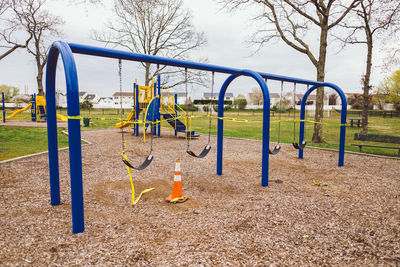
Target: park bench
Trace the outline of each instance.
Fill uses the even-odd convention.
[[[400,137],[394,136],[382,135],[364,134],[356,133],[354,137],[354,140],[361,140],[361,144],[350,144],[353,146],[357,146],[359,147],[359,151],[362,152],[362,147],[373,147],[378,148],[397,149],[398,151],[398,156],[400,156],[400,146],[389,146],[369,145],[364,143],[365,141],[369,141],[387,143],[391,143],[400,144]]]
[[[350,127],[354,127],[353,126],[356,121],[357,125],[358,129],[360,126],[360,124],[362,119],[360,118],[349,118],[350,122]]]

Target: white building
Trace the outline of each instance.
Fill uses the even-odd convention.
[[[98,102],[100,98],[97,94],[91,94],[87,93],[83,99],[83,101],[88,101],[94,104],[97,103],[98,103]]]
[[[121,105],[115,105],[112,97],[99,97],[98,102],[93,104],[93,108],[117,108]]]
[[[201,99],[208,100],[218,100],[219,98],[219,93],[212,93],[206,92],[204,93],[203,94],[203,98]],[[227,100],[234,101],[234,97],[233,93],[228,93],[230,92],[226,93],[225,92],[224,100]]]
[[[59,91],[56,91],[56,106],[64,108],[67,108],[67,98],[66,94],[63,93]]]
[[[84,91],[80,92],[79,93],[79,103],[82,103],[83,102],[85,97],[86,97],[87,93],[88,92],[82,92]]]
[[[182,92],[169,92],[170,96],[174,96],[176,93],[177,97],[177,103],[178,105],[182,105],[186,104],[186,93]],[[188,102],[189,100],[189,95],[188,97]]]
[[[132,108],[134,105],[134,96],[133,92],[115,92],[112,97],[113,101],[114,107],[120,107],[121,99],[122,101],[123,108]]]
[[[280,94],[276,93],[270,93],[270,105],[271,107],[276,105],[279,104],[280,100]]]

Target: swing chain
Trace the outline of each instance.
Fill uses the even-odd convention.
[[[189,113],[188,105],[188,84],[187,86],[188,80],[188,72],[186,67],[185,70],[185,93],[186,97],[185,101],[186,109],[186,131],[185,135],[187,140],[187,149],[185,150],[189,151],[190,149],[190,145],[188,133],[188,123],[189,125],[188,118],[188,111]]]
[[[211,135],[211,119],[213,106],[212,103],[214,87],[214,80],[215,74],[216,73],[212,72],[212,77],[211,94],[211,99],[208,109],[209,107],[209,131],[208,140],[207,147],[210,143]]]
[[[122,95],[122,61],[119,57],[118,62],[118,71],[119,79],[120,99],[120,118],[121,122],[123,120],[123,116],[122,111],[123,113]],[[124,153],[125,149],[124,130],[122,130],[122,150]]]
[[[296,82],[294,83],[293,100],[293,135],[294,133],[293,138],[293,142],[297,141],[296,140],[296,132],[295,134],[296,128],[296,123],[295,121],[296,117],[295,113],[296,109]]]
[[[281,81],[281,91],[280,98],[279,111],[279,115],[278,130],[278,145],[280,142],[280,131],[281,121],[282,105],[283,88],[283,81]]]

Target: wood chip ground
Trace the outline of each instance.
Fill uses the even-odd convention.
[[[186,154],[186,141],[167,135],[153,140],[154,161],[146,170],[133,173],[137,193],[146,188],[155,187],[153,191],[146,193],[136,206],[130,206],[131,190],[127,171],[121,160],[121,134],[113,130],[82,131],[82,137],[94,144],[82,147],[85,214],[85,233],[72,235],[69,165],[68,150],[59,152],[62,205],[51,207],[50,202],[48,160],[47,154],[0,165],[0,266],[92,265],[103,266],[225,266],[355,265],[359,266],[400,265],[400,161],[359,155],[345,154],[345,167],[337,167],[338,153],[306,148],[304,160],[297,159],[297,151],[290,145],[283,145],[280,154],[270,157],[270,187],[261,187],[261,142],[224,138],[224,167],[222,176],[216,175],[216,137],[212,138],[210,155],[203,159],[195,159]],[[164,200],[172,191],[175,158],[181,158],[183,192],[191,198],[183,204],[168,204]],[[141,138],[125,135],[128,142],[128,155],[133,164],[139,164],[149,153],[149,143],[142,144]],[[191,141],[191,148],[199,154],[208,139],[204,136],[199,140]],[[312,186],[313,181],[326,182],[329,186]]]

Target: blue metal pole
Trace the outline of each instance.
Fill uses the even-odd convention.
[[[242,70],[237,74],[229,76],[225,81],[220,91],[218,103],[218,118],[222,118],[218,120],[217,150],[217,175],[222,175],[223,155],[223,126],[224,104],[224,98],[227,88],[232,81],[240,75],[244,75],[249,76],[255,79],[261,88],[263,95],[263,129],[262,152],[262,166],[261,185],[265,187],[268,186],[269,155],[270,124],[270,100],[268,88],[262,76],[255,72],[250,70]]]
[[[154,114],[152,116],[153,123],[156,119],[157,121],[157,113],[160,113],[156,110],[158,110],[157,105],[155,105],[154,112]],[[151,129],[152,135],[156,135],[156,131],[157,129],[156,125],[152,123],[151,125]],[[154,97],[156,96],[157,92],[157,83],[155,83],[153,84],[154,88],[153,87],[154,94],[153,92]]]
[[[339,87],[334,84],[330,83],[324,83],[324,86],[330,87],[336,91],[339,95],[341,99],[342,105],[341,115],[340,138],[339,149],[339,153],[338,166],[340,167],[344,165],[345,142],[346,127],[347,111],[347,102],[346,97],[343,91]],[[301,109],[300,120],[305,120],[305,106],[307,99],[311,92],[321,86],[315,85],[310,88],[307,91],[304,95],[301,102]],[[304,140],[304,122],[300,122],[300,127],[299,144]],[[299,152],[299,158],[303,158],[303,151],[302,148]]]
[[[160,97],[160,104],[158,109],[157,118],[160,121],[161,119],[160,109],[161,107],[161,79],[159,74],[157,78],[158,82],[157,80],[158,90],[158,94]],[[160,136],[161,130],[161,124],[160,122],[156,125],[158,126],[158,136]]]
[[[242,73],[240,69],[226,67],[214,65],[174,59],[149,55],[134,53],[123,51],[105,48],[96,47],[78,44],[68,43],[73,53],[83,54],[96,56],[112,58],[118,59],[119,58],[126,60],[151,63],[185,68],[201,70],[219,72],[217,73],[237,74]],[[288,82],[295,82],[299,84],[322,85],[326,84],[320,82],[284,76],[266,73],[258,72],[264,78]]]
[[[304,138],[305,126],[305,121],[304,123],[305,117],[305,108],[308,96],[314,89],[318,88],[318,86],[312,86],[303,96],[301,103],[300,120],[299,140],[299,142],[298,144],[301,144],[303,141],[305,137]],[[301,159],[303,159],[303,154],[304,150],[302,149],[300,149],[298,153],[298,157]]]
[[[133,106],[135,109],[135,114],[134,118],[136,121],[136,109],[137,111],[136,102],[136,81],[135,83],[134,81],[132,90],[133,92]],[[137,123],[133,124],[133,133],[136,133],[136,124]]]
[[[55,84],[56,68],[58,59],[59,51],[55,48],[52,47],[49,53],[47,62],[46,79],[46,101],[48,113],[47,116],[47,129],[48,141],[49,161],[50,191],[51,205],[55,206],[61,204],[60,197],[59,167],[58,152],[57,129],[56,111],[55,88]],[[34,99],[36,103],[36,97],[34,94]],[[36,117],[36,111],[35,114]]]
[[[34,93],[34,120],[36,123],[37,119],[37,100],[36,93]]]
[[[2,94],[2,100],[3,114],[3,123],[7,122],[6,121],[5,116],[5,95],[3,91]]]
[[[139,111],[140,107],[139,100],[139,91],[138,84],[135,84],[135,99],[136,103],[135,110],[135,118],[137,122],[139,118]],[[136,122],[135,124],[135,135],[138,136],[139,136],[139,126]]]
[[[175,107],[174,105],[175,113],[175,117],[177,117],[177,104],[178,106],[177,99],[177,94],[175,94],[174,97]],[[177,130],[175,126],[174,136],[177,136]]]
[[[346,130],[347,109],[347,101],[346,97],[344,93],[337,85],[330,83],[326,83],[326,85],[332,88],[337,91],[341,99],[342,104],[341,117],[340,136],[339,151],[339,155],[338,166],[340,167],[344,165],[345,142]]]
[[[80,126],[79,92],[75,61],[72,52],[67,44],[63,42],[54,42],[49,52],[48,58],[46,80],[48,111],[48,120],[47,118],[48,127],[50,178],[51,181],[57,180],[59,185],[58,170],[58,160],[57,141],[56,118],[55,93],[55,75],[58,56],[60,52],[63,61],[65,72],[65,76],[67,87],[67,100],[69,143],[70,173],[71,179],[71,195],[72,217],[73,233],[80,233],[84,231],[84,215],[83,196],[82,173],[81,139]],[[57,167],[57,171],[51,171]],[[57,193],[59,197],[59,188]]]

